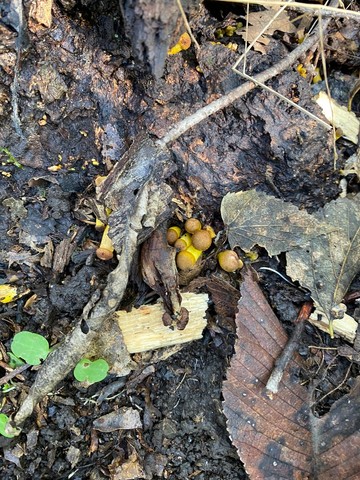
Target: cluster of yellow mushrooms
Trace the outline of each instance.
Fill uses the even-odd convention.
[[[167,240],[169,244],[175,247],[178,251],[176,258],[176,263],[179,270],[184,271],[191,270],[196,264],[201,257],[203,252],[207,250],[211,247],[213,239],[216,236],[212,226],[202,226],[200,221],[195,218],[191,218],[185,221],[184,227],[185,231],[183,234],[179,226],[171,226],[167,231]],[[224,250],[218,254],[218,261],[221,268],[227,272],[234,272],[238,269],[242,268],[243,264],[234,250]]]

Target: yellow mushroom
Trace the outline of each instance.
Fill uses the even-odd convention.
[[[238,269],[241,269],[243,266],[243,262],[233,250],[227,250],[220,252],[218,255],[218,261],[221,268],[227,272],[234,272]]]
[[[176,257],[176,263],[179,270],[191,270],[195,265],[198,260],[201,257],[202,251],[195,249],[191,244],[187,249],[179,252]]]
[[[109,225],[106,225],[103,234],[99,248],[96,250],[96,254],[99,259],[104,260],[109,260],[114,257],[113,256],[114,247],[110,238],[108,235],[109,229]]]
[[[183,235],[175,241],[174,246],[176,248],[179,250],[184,250],[192,244],[192,239],[190,234],[188,233],[186,233]]]
[[[178,42],[172,48],[168,50],[168,55],[173,55],[178,53],[182,51],[183,50],[187,50],[191,45],[191,40],[190,35],[186,32],[180,36],[180,37]]]
[[[171,226],[167,231],[167,240],[170,245],[173,245],[179,238],[181,234],[181,230],[180,228],[176,226]]]
[[[187,232],[192,234],[199,230],[201,230],[202,226],[200,221],[198,219],[194,218],[189,218],[191,219],[186,220],[185,225],[185,229]]]
[[[192,237],[192,243],[195,248],[202,251],[209,249],[212,243],[212,239],[211,235],[207,230],[203,229],[195,232]]]

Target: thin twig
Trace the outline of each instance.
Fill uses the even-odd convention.
[[[305,321],[309,318],[313,305],[312,301],[303,304],[296,320],[296,325],[291,337],[280,355],[276,361],[275,366],[266,384],[266,392],[270,399],[274,394],[278,392],[279,384],[283,376],[285,370],[294,353],[294,352],[297,347],[305,325]]]
[[[163,148],[174,141],[188,130],[207,118],[211,115],[228,106],[245,95],[255,88],[257,83],[263,83],[287,69],[291,67],[297,59],[307,52],[314,44],[318,42],[319,36],[318,31],[309,37],[301,44],[275,65],[264,71],[252,77],[252,81],[249,81],[232,90],[227,94],[212,102],[204,107],[199,109],[193,114],[187,117],[173,126],[166,135],[157,141],[158,145]],[[323,26],[327,27],[327,21],[325,21]]]
[[[319,28],[320,36],[319,38],[320,52],[324,77],[327,94],[328,95],[331,114],[332,120],[331,118],[332,130],[333,136],[332,137],[333,143],[332,141],[334,160],[333,164],[334,172],[336,169],[337,154],[336,147],[336,130],[334,118],[334,114],[333,105],[331,99],[331,95],[330,88],[328,80],[327,72],[327,68],[324,47],[324,40],[322,27],[323,25],[322,15],[319,15]]]
[[[28,369],[31,365],[29,364],[25,364],[21,366],[11,371],[11,372],[4,376],[0,379],[0,385],[4,385],[5,384],[13,378],[15,377],[24,371]]]

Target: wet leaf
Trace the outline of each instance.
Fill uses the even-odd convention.
[[[7,284],[2,284],[4,285],[0,285],[0,303],[9,303],[15,300],[17,296],[17,287]]]
[[[291,204],[254,190],[226,194],[221,205],[221,214],[224,222],[228,229],[228,239],[232,248],[238,246],[248,253],[255,244],[265,248],[271,256],[290,250],[305,243],[308,238],[316,237],[335,228],[318,220],[313,216]]]
[[[344,106],[339,105],[334,99],[328,97],[328,95],[324,92],[320,92],[315,98],[316,102],[320,107],[324,115],[329,122],[341,131],[341,135],[352,142],[358,145],[358,134],[359,136],[360,123],[354,112],[351,112]]]
[[[328,204],[315,215],[319,221],[323,220],[337,227],[337,229],[313,239],[306,245],[287,253],[287,273],[293,280],[297,280],[311,291],[312,298],[320,310],[325,313],[328,319],[332,318],[331,309],[341,302],[353,279],[360,269],[360,196],[350,198],[341,198]]]
[[[246,32],[246,27],[242,30],[237,32],[250,43],[256,39],[267,24],[272,21],[265,32],[258,38],[254,46],[254,49],[264,54],[267,52],[265,46],[269,44],[270,38],[276,30],[277,31],[292,33],[296,32],[296,28],[290,21],[287,12],[281,12],[277,18],[273,22],[272,20],[278,9],[275,7],[256,12],[251,12],[248,16],[249,25]]]
[[[238,337],[235,347],[235,351],[223,390],[224,399],[224,411],[228,419],[227,426],[240,457],[250,477],[257,480],[300,479],[316,478],[320,480],[355,478],[359,470],[360,452],[358,447],[360,440],[360,380],[356,381],[350,393],[333,404],[330,412],[321,418],[314,417],[311,411],[311,396],[306,386],[302,385],[299,376],[301,365],[301,358],[297,355],[290,361],[279,386],[278,394],[271,399],[265,393],[265,386],[277,359],[287,341],[287,336],[253,277],[251,272],[247,272],[241,288],[242,297],[239,303],[239,310],[236,318]]]

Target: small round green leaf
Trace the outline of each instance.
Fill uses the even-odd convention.
[[[17,333],[14,337],[11,347],[12,352],[18,357],[24,359],[28,364],[33,365],[39,365],[47,356],[49,352],[49,345],[46,339],[42,336],[38,334],[30,332],[24,331],[23,332]]]
[[[9,422],[9,418],[4,414],[0,414],[0,435],[2,435],[8,438],[12,438],[15,436],[7,433],[6,434],[5,428],[8,422]]]
[[[109,368],[108,363],[103,359],[98,359],[92,362],[91,360],[84,358],[79,361],[74,370],[74,377],[80,382],[87,382],[88,384],[92,384],[100,381],[106,378]]]

